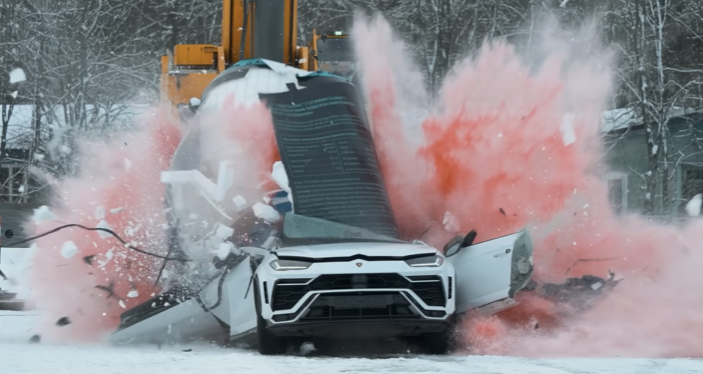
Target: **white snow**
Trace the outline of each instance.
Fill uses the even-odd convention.
[[[280,220],[280,214],[274,208],[269,205],[267,205],[260,203],[256,203],[253,207],[253,211],[256,217],[263,219],[269,222],[276,222]]]
[[[537,359],[501,356],[478,356],[456,355],[445,356],[403,355],[385,355],[377,358],[369,357],[307,357],[299,355],[263,356],[252,350],[216,347],[200,344],[164,345],[160,349],[154,345],[115,347],[100,345],[79,345],[42,343],[29,345],[28,339],[35,334],[39,316],[37,312],[22,312],[0,311],[0,352],[2,373],[71,374],[95,373],[108,374],[126,373],[135,374],[167,373],[172,374],[199,373],[205,371],[209,374],[240,373],[275,374],[289,373],[304,374],[374,373],[417,374],[421,373],[464,374],[490,373],[497,374],[567,374],[571,373],[588,374],[636,374],[647,373],[668,374],[703,373],[703,359],[605,358],[576,359],[572,358]]]
[[[25,185],[21,185],[18,190],[18,192],[23,193],[25,190]]]
[[[106,229],[113,230],[112,229],[106,221],[102,220],[96,226],[96,228],[99,228]],[[101,239],[105,239],[110,237],[112,236],[111,234],[101,230],[98,230],[97,232]]]
[[[95,213],[95,218],[99,220],[103,220],[105,217],[105,210],[104,206],[99,206],[101,207],[97,207]]]
[[[33,219],[36,224],[38,224],[42,222],[54,220],[56,219],[56,217],[47,206],[43,205],[42,206],[36,209],[34,209]]]
[[[703,195],[701,194],[696,194],[686,205],[686,210],[689,216],[699,216],[701,212],[701,205],[703,201]]]
[[[13,84],[21,82],[26,81],[26,76],[24,71],[20,68],[16,68],[9,73],[10,79],[10,84]]]
[[[124,159],[125,169],[128,173],[131,170],[132,164],[131,160],[130,160],[126,158]]]
[[[569,113],[563,116],[562,122],[560,126],[560,131],[562,132],[562,136],[563,144],[567,146],[575,142],[576,138],[575,132],[573,127],[574,117],[573,113]]]
[[[38,161],[40,161],[44,160],[45,156],[44,155],[39,153],[35,153],[34,155],[34,159]]]
[[[69,259],[76,255],[78,251],[78,248],[73,241],[66,241],[63,245],[60,251],[61,255],[66,259]]]
[[[216,236],[224,240],[225,240],[231,237],[234,233],[234,229],[233,229],[229,227],[218,223],[218,225],[216,229]]]

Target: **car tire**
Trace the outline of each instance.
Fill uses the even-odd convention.
[[[275,336],[266,328],[266,322],[261,315],[261,308],[258,285],[258,283],[255,279],[255,296],[257,319],[257,326],[258,350],[261,355],[278,355],[286,353],[287,343],[287,339]]]

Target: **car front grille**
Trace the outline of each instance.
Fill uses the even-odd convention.
[[[410,302],[399,292],[370,292],[366,291],[359,295],[352,296],[358,304],[341,307],[336,304],[335,300],[351,297],[344,293],[330,293],[318,296],[316,300],[310,305],[309,312],[299,320],[302,322],[308,322],[342,320],[394,319],[415,319],[421,317],[413,313],[410,308]],[[377,302],[380,297],[381,302],[372,306],[365,302],[364,299],[375,298]]]
[[[308,292],[321,291],[351,290],[396,289],[411,290],[429,306],[445,306],[445,296],[441,278],[437,276],[418,276],[406,278],[398,274],[392,273],[381,273],[377,274],[328,274],[322,275],[312,280],[308,279],[281,279],[275,283],[271,304],[274,311],[292,309]]]

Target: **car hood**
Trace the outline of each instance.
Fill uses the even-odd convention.
[[[401,243],[337,243],[333,244],[326,244],[280,248],[275,251],[279,257],[334,258],[358,256],[371,257],[404,257],[408,256],[442,254],[436,249],[425,244]]]

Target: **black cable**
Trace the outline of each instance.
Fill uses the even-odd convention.
[[[106,232],[110,234],[119,240],[122,244],[135,251],[141,253],[168,261],[171,260],[183,262],[191,261],[190,259],[182,258],[174,258],[166,256],[162,256],[157,254],[146,251],[130,245],[124,240],[116,233],[110,229],[102,228],[94,228],[88,227],[78,224],[69,224],[62,226],[58,227],[52,230],[36,236],[20,241],[11,244],[6,247],[13,247],[17,245],[25,243],[38,239],[65,229],[65,228],[76,227],[89,231],[101,231]]]
[[[220,305],[222,298],[223,285],[226,277],[228,274],[234,267],[242,262],[244,258],[249,257],[246,255],[238,255],[240,256],[233,257],[227,264],[218,282],[217,296],[217,300],[215,304],[210,307],[205,306],[204,302],[202,300],[199,295],[200,291],[195,293],[195,298],[198,303],[205,312],[208,312],[216,308]]]

